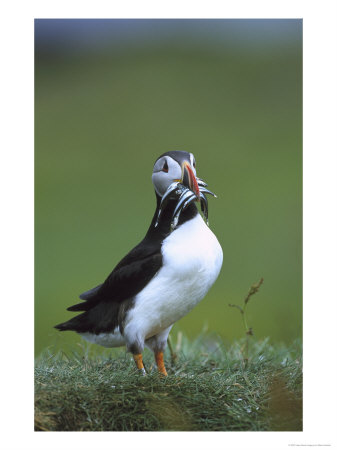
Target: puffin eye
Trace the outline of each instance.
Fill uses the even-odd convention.
[[[196,163],[194,158],[193,163],[194,170],[196,167]]]
[[[162,171],[166,173],[168,173],[168,165],[166,159],[163,167],[162,170]]]

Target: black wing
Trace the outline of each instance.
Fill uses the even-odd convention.
[[[85,311],[67,321],[54,327],[62,331],[71,330],[79,332],[89,332],[97,334],[101,332],[109,332],[113,330],[119,325],[118,318],[119,311],[122,301],[133,297],[146,286],[146,285],[155,275],[161,267],[162,263],[162,257],[161,252],[154,249],[144,248],[137,246],[119,263],[103,284],[84,293],[81,297],[86,299],[86,301],[68,308],[71,311]]]
[[[72,306],[67,309],[70,311],[86,311],[94,307],[98,302],[102,301],[115,302],[119,303],[134,296],[143,289],[159,270],[162,264],[161,245],[149,245],[143,241],[124,257],[107,278],[104,283],[80,295],[80,298],[87,301]]]

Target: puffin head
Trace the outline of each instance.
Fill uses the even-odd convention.
[[[158,227],[162,212],[172,198],[176,203],[171,222],[171,230],[175,229],[179,221],[180,213],[189,206],[192,202],[196,201],[201,203],[201,211],[208,225],[208,202],[205,194],[216,195],[205,187],[208,185],[201,179],[196,176],[196,165],[194,155],[191,153],[183,151],[170,151],[161,155],[155,162],[152,175],[152,181],[159,201],[158,206],[158,211],[154,227]]]
[[[170,151],[161,155],[155,162],[152,175],[152,180],[156,193],[162,198],[170,185],[175,182],[179,182],[192,191],[196,196],[199,201],[200,197],[200,193],[198,183],[196,176],[196,162],[193,154],[185,151]]]

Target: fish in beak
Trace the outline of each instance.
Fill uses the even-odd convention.
[[[181,179],[176,179],[167,189],[162,197],[155,226],[157,226],[162,212],[170,199],[176,199],[177,203],[172,216],[171,227],[172,232],[177,226],[181,212],[194,201],[200,201],[201,205],[201,210],[207,224],[208,226],[208,202],[205,194],[209,194],[215,197],[217,196],[206,188],[207,185],[204,180],[196,177],[188,161],[184,160],[181,165],[182,170]]]

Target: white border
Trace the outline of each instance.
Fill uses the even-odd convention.
[[[203,448],[212,446],[231,449],[285,449],[291,444],[303,445],[330,444],[336,449],[336,325],[336,231],[337,227],[336,212],[336,143],[336,86],[337,74],[336,65],[337,43],[336,4],[335,0],[307,1],[238,1],[230,3],[217,1],[197,2],[172,1],[168,3],[136,1],[119,3],[109,1],[81,2],[58,0],[58,2],[26,1],[8,3],[2,7],[1,47],[2,65],[2,114],[1,157],[2,164],[1,189],[5,213],[1,225],[2,271],[2,286],[1,331],[3,335],[1,353],[2,362],[1,403],[2,421],[1,447],[5,449],[46,450],[130,447],[151,449],[159,447],[163,450],[173,447]],[[49,18],[73,17],[178,18],[304,18],[304,289],[305,387],[304,432],[166,433],[33,433],[33,344],[33,113],[33,18]]]

